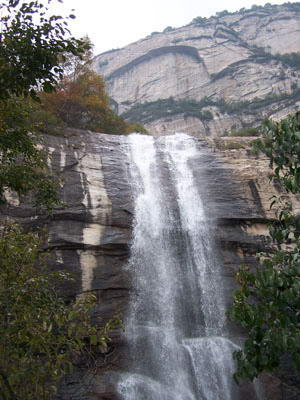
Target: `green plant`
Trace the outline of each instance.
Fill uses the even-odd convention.
[[[134,129],[145,130],[141,125],[133,127],[125,121],[112,110],[110,101],[105,89],[105,83],[102,77],[93,71],[90,67],[93,58],[91,50],[92,46],[89,38],[85,38],[87,50],[82,55],[80,60],[72,55],[65,57],[64,64],[65,74],[62,79],[58,81],[55,92],[49,93],[38,93],[41,103],[35,105],[35,110],[32,119],[39,122],[39,128],[42,133],[64,134],[65,128],[72,128],[112,134],[126,134],[130,132]]]
[[[230,131],[229,136],[236,137],[244,137],[255,136],[259,136],[260,134],[260,130],[254,127],[244,127],[246,128],[242,128],[237,131],[235,130]]]
[[[37,203],[45,206],[50,211],[59,201],[56,191],[56,186],[47,171],[47,155],[36,146],[38,142],[38,124],[31,119],[32,104],[25,99],[30,97],[38,101],[37,90],[48,92],[53,91],[58,81],[63,75],[62,63],[68,53],[80,58],[86,49],[86,42],[70,37],[66,20],[56,15],[49,15],[47,6],[38,0],[29,3],[19,0],[6,0],[1,2],[2,13],[0,19],[1,32],[0,37],[0,150],[1,154],[0,171],[0,192],[1,200],[4,200],[3,194],[6,189],[15,190],[20,196],[32,191],[37,195]],[[69,18],[75,18],[71,14]]]
[[[200,25],[200,26],[205,24],[207,20],[207,19],[208,18],[199,16],[195,18],[192,21],[193,24]]]
[[[211,120],[213,117],[211,111],[202,109],[206,107],[217,107],[221,113],[234,114],[241,114],[246,112],[250,114],[258,114],[259,110],[274,103],[282,101],[293,103],[300,98],[300,88],[294,86],[292,93],[283,93],[275,94],[271,93],[264,98],[257,98],[251,101],[244,101],[227,103],[223,98],[215,99],[205,97],[199,101],[191,99],[174,100],[174,98],[162,99],[152,102],[147,102],[140,104],[136,104],[127,111],[122,114],[122,117],[129,121],[135,121],[146,124],[157,119],[180,114],[184,114],[187,116],[193,116],[202,120]]]
[[[36,205],[47,207],[48,212],[52,210],[53,206],[60,204],[57,192],[58,185],[50,175],[47,164],[47,153],[37,148],[38,140],[36,135],[39,125],[31,120],[34,107],[32,103],[23,98],[13,96],[5,101],[0,101],[0,149],[1,153],[0,172],[0,201],[4,202],[4,194],[7,189],[13,190],[20,196],[24,195],[31,191],[35,195]]]
[[[35,233],[23,233],[18,225],[9,225],[0,229],[0,398],[4,400],[13,400],[52,399],[60,378],[71,370],[81,356],[88,357],[95,351],[106,352],[108,341],[108,332],[120,323],[117,319],[109,322],[105,327],[101,328],[92,325],[90,319],[95,298],[91,295],[81,296],[73,301],[59,297],[58,283],[71,281],[69,275],[63,272],[51,273],[46,269],[44,254],[41,249],[42,242]],[[49,112],[41,109],[40,100],[38,96],[41,92],[53,92],[57,84],[64,76],[63,66],[70,54],[76,58],[84,55],[87,48],[87,42],[70,37],[66,21],[59,16],[49,16],[47,7],[39,0],[28,3],[20,0],[7,0],[1,2],[1,7],[4,12],[0,18],[1,29],[0,42],[0,193],[3,201],[6,190],[12,190],[21,196],[31,192],[35,194],[37,204],[45,206],[49,211],[60,202],[56,190],[57,186],[50,175],[47,166],[47,154],[39,148],[40,142],[38,134],[47,117],[33,118],[36,112]]]
[[[217,138],[215,139],[214,140],[214,144],[216,148],[217,149],[222,151],[231,150],[236,150],[243,149],[245,148],[245,144],[232,140],[224,140]]]
[[[194,117],[204,121],[208,121],[213,119],[213,114],[208,110],[201,110],[206,106],[216,104],[206,98],[199,101],[188,99],[175,100],[171,97],[167,99],[160,99],[154,102],[149,102],[134,105],[131,109],[122,114],[122,116],[129,121],[138,121],[142,123],[147,123],[160,118],[180,114],[184,114],[184,117]]]
[[[173,26],[170,26],[166,27],[163,31],[163,33],[165,33],[173,31],[175,28],[171,27]]]
[[[48,16],[48,7],[38,0],[27,2],[20,0],[3,0],[1,4],[2,13],[0,19],[1,30],[0,43],[0,99],[9,98],[13,95],[19,96],[30,95],[36,98],[36,90],[41,87],[43,91],[49,92],[54,90],[58,79],[62,77],[64,72],[61,63],[68,53],[80,57],[86,49],[84,41],[71,37],[67,25],[67,20],[75,18],[72,14],[67,18],[55,15]]]
[[[257,57],[258,56],[263,57],[263,59],[271,61],[274,60],[280,61],[280,62],[293,68],[300,69],[300,52],[295,52],[282,54],[276,53],[278,54],[272,54],[266,51],[264,47],[259,47],[254,45],[251,47]]]
[[[259,255],[260,262],[256,270],[252,271],[244,267],[237,273],[237,278],[240,288],[235,292],[233,305],[229,311],[231,319],[239,323],[245,330],[247,336],[243,349],[234,354],[237,364],[236,379],[244,378],[253,379],[264,371],[274,371],[279,367],[282,356],[286,354],[290,355],[296,368],[300,371],[300,221],[299,216],[294,214],[291,203],[287,200],[287,193],[300,193],[300,112],[288,117],[280,122],[265,121],[262,131],[262,138],[254,142],[255,149],[267,155],[274,170],[272,179],[276,179],[282,186],[285,193],[272,199],[271,207],[276,206],[276,220],[270,225],[269,232],[272,242],[272,246],[269,252]]]
[[[65,272],[49,272],[45,265],[47,254],[41,250],[42,242],[37,233],[25,233],[16,225],[8,225],[1,230],[0,239],[0,379],[1,393],[0,398],[4,400],[26,400],[39,399],[44,400],[53,398],[58,383],[62,375],[70,373],[83,356],[87,357],[97,351],[106,352],[109,341],[108,332],[120,324],[118,319],[112,320],[102,329],[91,324],[91,312],[95,302],[95,297],[89,294],[81,296],[71,301],[58,296],[58,286],[64,283],[69,283],[71,279],[70,275]]]

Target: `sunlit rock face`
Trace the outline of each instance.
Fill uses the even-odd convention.
[[[173,133],[180,130],[198,136],[221,135],[232,129],[236,130],[246,126],[255,126],[268,116],[278,120],[300,106],[300,76],[299,65],[289,65],[278,58],[278,54],[286,54],[300,51],[300,8],[295,4],[253,9],[211,18],[205,21],[196,22],[177,29],[167,28],[163,33],[154,33],[147,37],[118,50],[114,50],[98,55],[93,62],[93,68],[105,77],[109,93],[119,113],[129,119],[142,122],[155,135]],[[174,109],[174,105],[165,103],[164,111],[160,105],[150,109],[145,103],[172,98],[177,102],[183,99],[195,100],[199,104],[192,108],[186,105]],[[143,104],[139,110],[132,107]],[[211,100],[205,103],[204,98]],[[249,105],[249,101],[257,105]]]

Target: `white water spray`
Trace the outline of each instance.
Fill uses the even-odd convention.
[[[217,259],[211,232],[211,227],[207,220],[200,188],[196,184],[190,164],[199,154],[195,139],[183,134],[179,134],[158,138],[156,144],[153,137],[134,135],[129,136],[128,145],[128,152],[130,160],[130,173],[135,199],[135,219],[129,268],[132,276],[134,289],[128,317],[125,324],[130,362],[127,371],[122,372],[118,387],[119,392],[124,400],[226,400],[239,399],[239,391],[232,379],[234,368],[232,353],[236,346],[226,336],[226,330],[222,284],[220,274],[220,266]]]

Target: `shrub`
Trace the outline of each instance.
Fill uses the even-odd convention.
[[[237,131],[231,131],[229,134],[229,136],[236,137],[242,137],[255,136],[259,136],[260,134],[260,132],[258,128],[252,127],[245,127],[247,128],[243,128]]]

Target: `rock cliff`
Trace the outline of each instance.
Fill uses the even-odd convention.
[[[120,49],[109,51],[94,57],[93,68],[105,77],[109,94],[118,112],[130,120],[142,122],[155,136],[182,131],[198,136],[219,136],[230,130],[237,130],[243,127],[259,125],[261,121],[267,117],[278,119],[282,118],[292,111],[300,108],[300,35],[300,3],[286,3],[280,6],[267,5],[263,7],[254,6],[249,10],[241,10],[235,13],[222,12],[208,19],[196,18],[190,24],[176,29],[169,27],[160,33],[156,32],[147,37]]]
[[[63,137],[45,136],[44,144],[52,155],[49,162],[54,173],[61,177],[61,197],[67,206],[55,210],[53,216],[47,218],[41,213],[25,205],[19,207],[16,199],[10,197],[7,206],[1,206],[2,217],[14,218],[26,226],[46,225],[49,233],[48,247],[52,252],[51,267],[55,269],[62,268],[72,272],[76,279],[73,286],[65,288],[66,293],[73,295],[87,291],[94,291],[97,295],[98,301],[95,317],[95,322],[101,324],[114,315],[122,315],[126,309],[131,291],[131,285],[126,266],[129,254],[133,211],[133,203],[128,173],[127,140],[126,136],[114,136],[74,130]],[[275,216],[269,209],[269,197],[280,192],[280,188],[270,184],[268,177],[270,171],[267,159],[250,155],[247,143],[237,138],[234,143],[225,138],[209,141],[205,162],[196,159],[192,161],[195,178],[200,186],[204,184],[207,195],[207,210],[217,222],[216,239],[220,249],[224,267],[223,276],[228,292],[227,302],[231,302],[231,292],[234,286],[234,273],[241,263],[254,264],[257,250],[265,249],[268,244],[266,223]],[[116,400],[111,371],[116,370],[126,361],[126,348],[122,342],[122,337],[115,331],[109,351],[99,361],[93,385],[83,388],[75,376],[70,379],[59,396],[60,400],[90,399]],[[282,390],[286,390],[279,379],[267,376],[270,400],[288,399],[293,397],[280,397]],[[295,197],[294,201],[296,212],[300,212],[300,199]],[[201,174],[197,174],[198,168],[204,168]],[[214,204],[211,209],[210,202]]]

